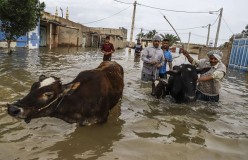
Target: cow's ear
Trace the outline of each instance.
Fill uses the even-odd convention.
[[[197,74],[203,74],[207,72],[212,68],[210,67],[205,67],[207,68],[198,69],[197,67],[196,71],[197,69]]]
[[[47,78],[45,75],[40,75],[39,78],[39,82],[40,82]]]
[[[65,87],[63,92],[65,96],[66,93],[66,95],[70,95],[80,86],[80,82],[77,82],[75,83],[70,84],[66,86]]]
[[[174,76],[180,72],[178,70],[174,70],[172,71],[167,71],[166,73],[170,75]]]

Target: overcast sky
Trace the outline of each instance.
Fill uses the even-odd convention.
[[[234,34],[240,33],[248,23],[248,0],[137,0],[138,4],[136,8],[135,27],[133,41],[141,30],[143,27],[143,33],[146,33],[150,30],[154,29],[159,33],[168,33],[176,35],[167,21],[163,18],[162,14],[165,15],[176,30],[183,42],[188,42],[189,32],[191,32],[190,43],[206,44],[208,30],[207,27],[203,28],[200,26],[206,26],[211,23],[210,36],[210,41],[214,43],[218,24],[218,17],[220,12],[215,12],[215,14],[209,14],[208,11],[217,11],[223,8],[223,14],[219,36],[218,45],[222,44],[227,41]],[[44,1],[46,5],[45,11],[55,14],[56,7],[58,7],[59,15],[60,17],[61,15],[60,7],[63,11],[65,16],[66,8],[69,7],[69,19],[76,22],[83,24],[90,27],[117,28],[122,27],[128,29],[128,40],[130,39],[130,35],[133,9],[133,5],[134,0],[117,0],[121,2],[113,0],[39,0],[42,2]],[[195,13],[185,13],[187,12],[197,12]],[[176,12],[178,11],[187,11],[185,12]],[[161,10],[155,8],[160,8]]]

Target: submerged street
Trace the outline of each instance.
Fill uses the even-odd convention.
[[[59,119],[46,117],[32,120],[29,124],[11,117],[6,113],[6,104],[21,98],[28,93],[31,86],[38,78],[41,74],[57,76],[61,78],[62,83],[70,82],[81,71],[96,68],[102,61],[102,53],[96,49],[58,48],[50,50],[43,48],[32,50],[22,48],[18,48],[10,55],[6,54],[6,50],[0,50],[0,138],[0,159],[5,159],[12,160],[17,159],[21,160],[34,159],[89,159],[108,160],[113,159],[126,160],[151,159],[162,160],[167,159],[174,160],[189,159],[202,159],[235,160],[246,160],[248,153],[248,77],[246,73],[234,70],[228,69],[221,90],[219,103],[212,103],[200,101],[187,104],[175,104],[169,96],[164,99],[159,100],[151,96],[151,83],[145,83],[140,80],[142,62],[139,58],[134,57],[133,50],[130,54],[126,49],[116,50],[111,59],[117,62],[123,66],[124,70],[124,91],[122,101],[112,109],[107,122],[103,124],[81,127],[75,124],[69,124]],[[187,63],[182,55],[178,58],[174,59],[173,64]]]

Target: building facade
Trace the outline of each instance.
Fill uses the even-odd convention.
[[[11,47],[26,47],[31,49],[36,48],[43,47],[47,47],[51,48],[56,47],[99,47],[103,43],[106,36],[110,36],[110,41],[114,44],[115,48],[122,48],[126,47],[127,41],[127,29],[121,27],[119,28],[94,28],[85,26],[79,23],[76,23],[68,19],[68,15],[64,18],[51,14],[47,12],[43,12],[42,17],[36,28],[32,31],[27,33],[27,34],[20,37],[15,41],[11,43]],[[5,40],[4,34],[0,31],[0,47],[4,48],[7,47],[7,43]],[[1,22],[0,25],[1,27]]]

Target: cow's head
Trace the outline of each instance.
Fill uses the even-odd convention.
[[[7,104],[8,110],[8,114],[12,116],[17,118],[24,119],[26,123],[30,122],[31,119],[40,117],[49,116],[55,109],[64,95],[67,94],[70,89],[68,88],[72,88],[72,83],[71,85],[63,86],[59,78],[51,76],[52,77],[47,77],[43,75],[41,75],[38,82],[33,83],[29,93],[23,98],[12,104]]]
[[[173,76],[173,85],[171,88],[171,92],[176,95],[181,92],[182,93],[184,94],[184,97],[187,102],[194,101],[196,100],[196,88],[198,76],[198,74],[202,74],[210,70],[210,68],[197,69],[195,66],[188,64],[183,64],[181,65],[172,71],[167,71],[167,74]]]
[[[166,95],[166,85],[167,85],[166,81],[159,79],[160,80],[156,80],[152,82],[152,91],[151,95],[157,97],[158,99],[162,97],[163,99]]]

